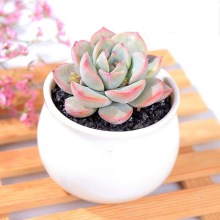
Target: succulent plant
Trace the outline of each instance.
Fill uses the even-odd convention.
[[[87,117],[98,111],[99,116],[106,121],[113,124],[121,124],[129,119],[133,112],[133,108],[141,108],[146,107],[154,103],[162,100],[169,96],[172,91],[172,89],[159,79],[155,78],[161,67],[162,57],[147,54],[147,47],[141,36],[135,32],[127,32],[116,34],[105,28],[103,28],[92,35],[90,42],[83,40],[75,42],[71,50],[72,59],[72,63],[62,63],[53,70],[53,77],[58,86],[65,92],[73,95],[65,100],[65,108],[67,113],[75,117]]]

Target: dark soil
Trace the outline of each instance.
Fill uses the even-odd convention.
[[[85,126],[90,128],[102,130],[113,131],[128,131],[135,130],[150,126],[151,125],[157,122],[163,118],[169,111],[171,107],[170,98],[171,97],[169,97],[162,101],[154,104],[150,106],[143,108],[138,112],[135,107],[133,113],[129,120],[122,124],[118,125],[111,124],[105,121],[101,118],[100,117],[97,112],[90,116],[85,118],[76,118],[72,116],[69,115],[66,111],[64,107],[64,100],[69,97],[72,96],[62,91],[57,85],[52,91],[52,98],[55,105],[61,113],[71,120],[77,123]]]

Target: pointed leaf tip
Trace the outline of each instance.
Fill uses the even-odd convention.
[[[76,41],[72,47],[71,51],[72,61],[73,59],[73,64],[77,67],[79,67],[81,59],[85,52],[88,52],[91,57],[92,57],[93,47],[93,45],[89,42],[85,40],[80,40],[82,41]]]
[[[75,72],[75,69],[73,64],[67,63],[63,63],[59,65],[52,71],[53,73],[53,77],[56,83],[63,91],[67,93],[72,94],[70,87],[69,77],[72,72]]]
[[[97,108],[106,106],[111,104],[111,102],[106,96],[102,95],[95,91],[87,87],[81,85],[77,83],[73,82],[72,84],[71,82],[71,89],[73,94],[76,98],[79,103],[84,106],[90,108]]]
[[[106,50],[106,53],[109,54],[110,54],[115,43],[114,42],[111,38],[109,38],[102,36],[101,38],[95,46],[93,52],[93,57],[92,55],[93,60],[93,64],[94,62],[95,64],[98,57],[103,50]]]
[[[126,103],[130,102],[134,100],[141,94],[145,87],[146,82],[145,80],[141,80],[139,81],[134,83],[130,85],[120,88],[112,90],[109,90],[105,92],[106,96],[111,100],[115,102],[122,103]]]
[[[131,116],[133,112],[133,108],[126,104],[116,103],[112,103],[112,104],[106,107],[100,108],[98,112],[101,118],[106,121],[112,124],[121,124],[127,121]]]
[[[112,37],[113,41],[114,39],[115,43],[118,43],[123,42],[126,48],[129,50],[130,54],[131,54],[137,51],[142,53],[142,54],[146,56],[147,54],[147,47],[143,39],[138,33],[134,32],[125,32],[123,33],[117,34]]]
[[[83,82],[88,86],[93,89],[99,91],[104,91],[104,85],[101,79],[98,75],[90,57],[87,51],[83,56],[80,63],[80,71]]]
[[[131,102],[129,104],[134,107],[146,107],[158,101],[163,93],[164,89],[163,88],[163,84],[161,80],[156,78],[151,78],[153,79],[148,79],[146,80],[146,84],[144,89],[142,93],[138,96],[138,98]]]
[[[117,44],[113,47],[112,52],[114,52],[119,55],[120,59],[124,61],[124,62],[127,66],[127,68],[129,68],[131,64],[131,57],[129,52],[127,48],[125,47],[123,42],[122,42],[118,44]]]
[[[162,82],[163,83],[163,87],[164,89],[163,93],[157,102],[161,101],[167,98],[173,91],[173,89],[169,87],[166,83]]]
[[[107,58],[107,54],[106,50],[103,50],[98,57],[96,61],[96,66],[97,70],[101,69],[105,71],[105,72],[109,72],[109,66]]]
[[[146,55],[145,57],[142,53],[138,52],[134,52],[132,55],[131,62],[131,66],[128,73],[128,77],[130,78],[129,83],[130,84],[131,84],[137,81],[145,78],[147,72],[148,64],[148,60]]]
[[[99,74],[104,84],[106,89],[114,89],[120,86],[123,81],[125,77],[126,73],[125,71],[115,72],[113,72],[109,73],[104,71],[100,69],[99,72]]]
[[[70,97],[66,99],[65,100],[65,109],[68,114],[75,117],[82,118],[89,116],[96,112],[97,109],[95,108],[89,108],[84,106],[80,104],[74,96]]]
[[[96,45],[100,40],[102,36],[109,38],[113,37],[115,34],[115,33],[109,30],[104,27],[102,27],[102,28],[93,34],[90,41],[93,45]]]
[[[161,56],[148,55],[148,63],[149,63],[147,72],[146,77],[147,78],[152,78],[156,76],[159,72],[161,68],[162,64],[162,61],[163,57]]]

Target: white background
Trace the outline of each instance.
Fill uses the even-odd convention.
[[[219,102],[220,86],[220,1],[216,0],[139,0],[113,0],[109,1],[99,0],[84,0],[72,1],[68,0],[56,1],[49,0],[50,6],[51,4],[55,13],[65,24],[67,33],[72,43],[76,40],[86,39],[89,40],[92,33],[104,26],[109,29],[115,32],[132,31],[137,31],[146,40],[149,50],[165,48],[169,50],[185,71],[192,83],[201,94],[209,107],[220,120],[220,106]],[[91,205],[88,203],[79,202],[81,203],[71,203],[68,205],[63,205],[52,207],[40,208],[30,212],[26,211],[15,213],[11,216],[11,219],[18,220],[32,216],[45,214],[56,211],[61,211]],[[70,49],[58,49],[54,48],[47,52],[50,56],[51,61],[59,59],[63,60],[70,57]],[[159,188],[155,193],[167,192],[179,189],[178,184],[168,184]],[[4,184],[23,181],[22,178],[6,180]],[[27,177],[33,179],[46,176],[44,174],[40,174]],[[50,27],[45,25],[46,30],[50,32]],[[218,181],[220,178],[212,178]]]

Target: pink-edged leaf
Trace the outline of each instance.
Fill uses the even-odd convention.
[[[92,57],[93,47],[93,45],[89,42],[85,40],[80,40],[82,41],[76,41],[72,47],[71,52],[73,63],[76,67],[79,67],[82,56],[87,52],[89,53],[90,57]]]
[[[97,109],[95,108],[89,108],[84,106],[80,104],[74,96],[70,97],[66,99],[65,100],[65,109],[68,114],[75,117],[82,118],[89,116],[96,112]]]
[[[122,103],[128,103],[134,100],[141,94],[145,87],[146,82],[145,80],[141,80],[137,82],[136,82],[133,84],[120,88],[112,90],[109,90],[105,92],[106,96],[111,100],[115,102]]]
[[[147,71],[146,78],[151,78],[155,77],[160,70],[161,68],[162,62],[162,58],[164,57],[160,56],[148,55],[148,63],[149,63]]]
[[[119,72],[115,72],[109,73],[104,71],[100,69],[99,72],[99,74],[104,84],[106,90],[107,89],[114,89],[120,86],[124,79],[126,75],[126,72],[124,71]]]
[[[107,58],[107,54],[106,50],[103,50],[100,54],[96,61],[96,67],[98,70],[101,69],[107,72],[109,72],[109,66]]]
[[[101,79],[98,75],[89,55],[87,51],[83,56],[80,63],[80,73],[83,81],[86,85],[95,90],[100,91],[104,91],[104,85]]]
[[[100,41],[98,42],[94,48],[93,53],[93,63],[95,63],[98,57],[103,50],[106,50],[106,53],[109,54],[110,54],[111,51],[115,43],[114,42],[111,38],[101,37]]]
[[[104,27],[102,28],[96,32],[95,32],[91,38],[90,42],[95,45],[96,45],[101,38],[103,36],[109,38],[113,37],[115,34],[114,32],[113,34],[113,32],[109,30]]]
[[[100,108],[98,111],[100,117],[104,120],[112,124],[121,124],[128,120],[131,116],[133,112],[133,108],[131,107],[127,104],[116,103],[112,103],[112,104],[106,107]]]
[[[109,58],[108,57],[108,62],[110,69],[110,71],[112,71],[116,68],[117,64],[121,61],[121,57],[114,51],[112,51],[112,52]]]
[[[124,45],[123,43],[118,43],[120,44],[117,44],[113,47],[112,52],[116,52],[124,62],[127,66],[127,68],[129,68],[131,64],[131,58],[130,54],[128,50]]]
[[[118,62],[116,66],[111,73],[125,71],[127,76],[127,71],[128,71],[127,67],[123,60],[122,60]]]
[[[158,101],[163,93],[164,89],[163,90],[163,85],[162,81],[156,78],[151,78],[153,79],[148,79],[147,78],[145,87],[143,91],[139,97],[133,101],[129,103],[127,103],[134,107],[146,107]]]
[[[163,87],[164,89],[163,93],[157,102],[161,101],[165,99],[172,93],[173,89],[169,87],[166,83],[162,82],[163,83]]]
[[[142,53],[138,52],[134,52],[132,55],[132,63],[130,68],[128,72],[128,76],[130,79],[128,84],[131,84],[137,81],[145,78],[147,72],[148,64],[148,60],[146,55],[145,57]]]
[[[52,71],[53,73],[53,77],[56,83],[63,91],[67,93],[72,94],[71,90],[70,85],[69,79],[70,73],[75,71],[74,65],[69,63],[63,63],[59,65]]]
[[[79,103],[84,106],[90,108],[97,108],[106,106],[111,104],[112,103],[106,96],[102,95],[95,91],[87,87],[86,87],[74,82],[72,82],[71,85],[71,89],[73,94]]]
[[[115,43],[118,43],[123,42],[126,48],[129,50],[130,54],[131,54],[137,51],[142,53],[142,54],[146,56],[147,54],[147,47],[144,41],[140,35],[136,32],[125,32],[123,33],[117,34],[112,37],[113,41],[114,39]]]

